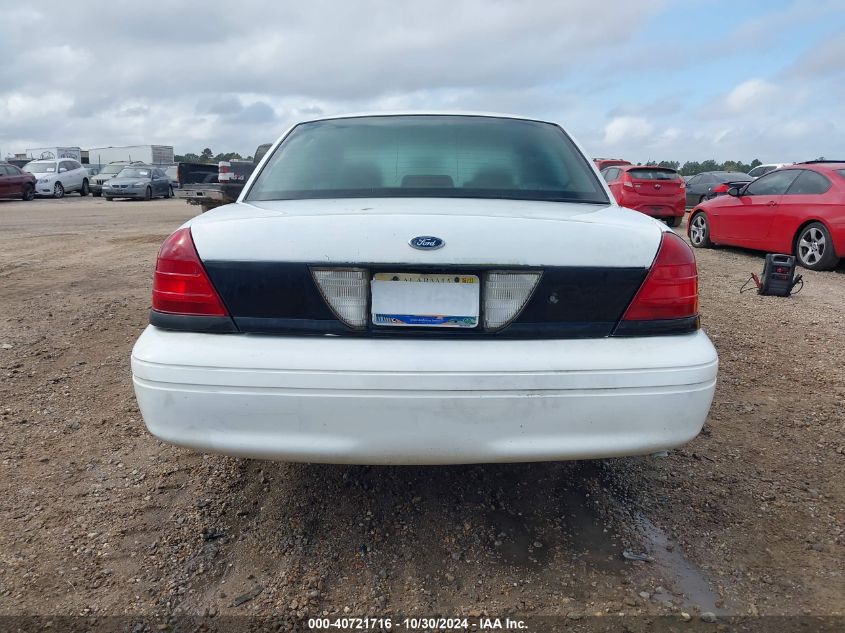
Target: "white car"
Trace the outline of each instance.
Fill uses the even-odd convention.
[[[788,165],[790,163],[777,163],[773,164],[762,164],[755,167],[748,172],[748,176],[749,176],[755,179],[760,177],[770,172],[780,168]]]
[[[661,222],[618,206],[590,160],[558,124],[503,115],[433,114],[381,114],[329,118],[299,123],[286,132],[257,167],[237,201],[190,220],[164,242],[156,264],[150,324],[134,346],[131,361],[135,391],[147,428],[163,441],[204,451],[289,461],[377,464],[430,464],[562,460],[652,453],[680,446],[698,434],[708,414],[717,374],[717,353],[699,325],[696,263],[690,246]]]
[[[67,193],[75,191],[86,197],[89,193],[89,181],[90,175],[87,169],[74,159],[61,159],[57,160],[35,160],[28,163],[22,169],[37,177],[36,186],[36,195],[61,198]]]

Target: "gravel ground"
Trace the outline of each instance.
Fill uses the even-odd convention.
[[[180,201],[114,202],[73,196],[60,201],[0,202],[0,614],[87,615],[186,614],[212,616],[271,614],[293,624],[311,615],[558,615],[576,623],[584,615],[638,614],[701,618],[701,613],[752,615],[840,615],[845,614],[845,374],[845,268],[826,273],[803,272],[807,287],[790,299],[737,293],[751,272],[762,270],[762,254],[733,249],[699,251],[703,325],[721,354],[721,371],[711,416],[700,437],[666,457],[641,457],[590,462],[452,467],[357,467],[274,463],[199,454],[162,444],[146,432],[131,390],[129,349],[146,323],[152,268],[160,241],[195,211]]]

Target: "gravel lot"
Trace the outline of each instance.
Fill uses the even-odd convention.
[[[715,403],[703,434],[668,457],[642,457],[592,462],[454,467],[357,467],[271,463],[199,454],[161,444],[146,432],[131,390],[129,350],[146,323],[152,270],[160,241],[196,210],[180,201],[116,202],[71,196],[63,199],[0,204],[0,614],[100,615],[113,614],[277,615],[292,623],[312,615],[467,614],[580,616],[602,614],[690,615],[695,623],[702,612],[748,615],[844,615],[845,602],[845,268],[826,273],[803,272],[807,287],[789,300],[737,292],[752,271],[761,272],[763,255],[731,248],[699,252],[704,327],[718,348],[722,362]]]

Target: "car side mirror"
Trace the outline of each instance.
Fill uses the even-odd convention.
[[[727,190],[727,194],[734,197],[739,197],[743,188],[744,187],[738,186],[732,186]]]
[[[67,171],[67,169],[65,168],[60,168],[59,171],[59,173],[62,173]]]

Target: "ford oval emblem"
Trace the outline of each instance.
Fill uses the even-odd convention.
[[[441,238],[430,236],[418,236],[409,240],[409,245],[414,248],[422,250],[433,250],[441,248],[445,245],[445,241]]]

